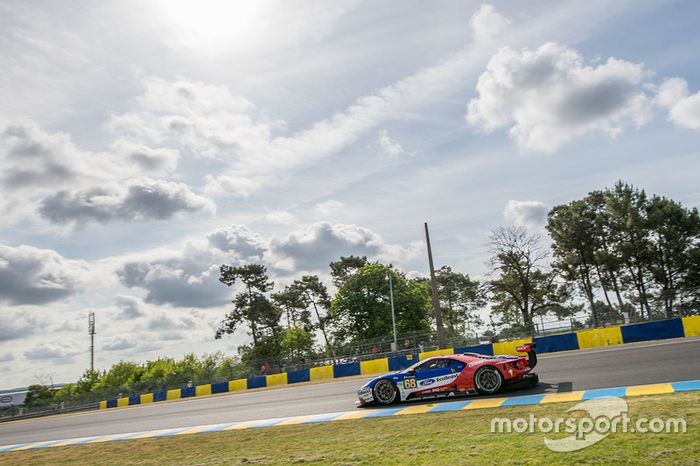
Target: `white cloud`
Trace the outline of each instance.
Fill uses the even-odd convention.
[[[153,148],[143,144],[135,143],[128,140],[122,139],[115,142],[114,146],[114,150],[123,159],[128,162],[133,164],[139,171],[151,174],[164,174],[173,172],[176,168],[180,155],[177,150],[164,148]]]
[[[232,225],[232,226],[213,231],[207,235],[207,239],[210,245],[224,252],[235,254],[243,258],[262,258],[268,247],[267,241],[259,234],[242,225]]]
[[[339,201],[331,199],[323,202],[317,203],[314,207],[314,213],[322,217],[327,218],[335,214],[338,210],[342,209],[344,204]]]
[[[0,183],[5,190],[41,189],[47,186],[59,185],[72,181],[80,175],[83,168],[82,156],[72,142],[69,135],[62,133],[49,134],[40,129],[34,122],[26,120],[6,125],[0,132],[0,166],[1,170]]]
[[[269,213],[265,215],[265,219],[267,222],[274,223],[282,225],[290,225],[296,223],[296,217],[291,212],[278,210]]]
[[[39,360],[50,359],[57,363],[68,363],[72,361],[72,358],[82,352],[80,346],[75,341],[67,340],[53,342],[41,343],[34,347],[23,352],[24,357],[29,360]]]
[[[690,95],[688,89],[688,85],[686,80],[678,77],[665,80],[659,88],[656,98],[656,103],[662,107],[667,109],[669,113],[668,117],[672,122],[681,127],[692,129],[700,129],[700,92]]]
[[[12,305],[25,304],[44,304],[67,297],[81,290],[89,276],[88,266],[86,262],[65,259],[55,251],[46,249],[40,249],[25,245],[14,247],[0,245],[0,302],[5,302]]]
[[[51,223],[76,223],[81,224],[93,221],[104,223],[114,220],[161,220],[168,219],[180,213],[204,211],[213,212],[215,208],[213,203],[207,199],[192,192],[186,184],[152,179],[139,179],[130,181],[126,187],[96,187],[81,191],[61,191],[42,200],[38,212]]]
[[[403,147],[397,142],[392,139],[389,135],[387,129],[382,129],[379,133],[378,143],[383,153],[392,158],[398,158],[404,151]]]
[[[510,20],[502,14],[498,13],[492,5],[488,4],[484,4],[470,17],[470,25],[475,42],[487,42],[491,40],[507,29],[510,24]]]
[[[45,323],[32,314],[26,311],[10,312],[6,311],[3,316],[3,323],[0,327],[0,342],[19,339],[23,339],[41,330],[45,327]]]
[[[230,297],[229,289],[218,281],[220,265],[230,262],[230,255],[207,243],[194,241],[187,243],[183,250],[164,253],[154,253],[151,258],[147,252],[142,259],[126,261],[118,270],[117,274],[123,285],[129,288],[138,288],[146,290],[145,302],[156,304],[170,304],[177,307],[213,307],[225,304]]]
[[[115,305],[120,309],[120,313],[118,314],[117,318],[121,320],[128,320],[138,318],[146,315],[143,301],[138,297],[126,295],[119,295],[114,298]]]
[[[162,313],[150,319],[147,325],[148,329],[153,331],[174,330],[188,330],[196,327],[197,323],[193,317],[189,316],[170,316],[164,313]]]
[[[545,204],[539,201],[525,201],[509,200],[506,205],[503,213],[505,221],[510,224],[520,227],[533,228],[539,228],[546,224],[547,216],[549,209]]]
[[[101,344],[101,350],[106,351],[120,351],[130,349],[136,347],[138,344],[138,340],[135,336],[129,335],[116,335],[118,336],[107,337]]]
[[[650,102],[644,91],[644,80],[650,75],[642,65],[612,58],[599,65],[587,65],[578,51],[555,43],[548,43],[535,50],[515,51],[507,47],[501,49],[491,58],[484,73],[480,76],[476,88],[480,96],[469,101],[466,119],[472,125],[488,132],[508,127],[510,136],[525,150],[551,153],[572,140],[597,131],[613,136],[620,132],[625,124],[632,123],[639,127],[650,119]]]
[[[177,308],[209,308],[224,305],[231,300],[231,290],[219,282],[219,269],[222,264],[242,264],[251,261],[258,262],[268,267],[272,276],[283,277],[293,273],[327,271],[329,263],[343,255],[365,255],[374,260],[397,262],[410,260],[422,251],[422,243],[411,244],[408,248],[398,245],[385,243],[381,236],[369,229],[358,226],[324,222],[319,222],[279,237],[266,238],[242,225],[234,225],[208,233],[206,241],[197,240],[189,241],[182,250],[145,252],[140,257],[123,259],[117,269],[117,274],[123,286],[146,290],[144,302],[159,305],[168,304]]]
[[[90,221],[106,222],[116,219],[131,221],[168,218],[179,212],[214,211],[213,203],[204,197],[194,194],[186,184],[140,177],[144,174],[167,174],[176,168],[179,155],[178,151],[164,148],[154,148],[124,139],[116,140],[111,152],[93,153],[79,150],[66,133],[47,133],[29,119],[0,126],[0,186],[6,195],[0,201],[0,212],[12,216],[11,220],[31,215],[31,210],[37,206],[42,217],[53,223],[84,223]]]
[[[298,273],[304,271],[317,271],[326,270],[330,261],[337,260],[340,256],[355,255],[365,255],[371,258],[390,261],[399,260],[405,260],[415,255],[414,245],[408,249],[401,246],[385,244],[381,236],[369,229],[355,225],[333,224],[326,222],[317,222],[304,229],[295,231],[285,236],[271,239],[271,266],[282,274],[291,272]]]
[[[10,362],[14,360],[15,358],[14,354],[11,352],[0,352],[0,362]]]

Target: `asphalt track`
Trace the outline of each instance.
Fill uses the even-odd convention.
[[[0,445],[109,434],[241,421],[346,411],[354,408],[355,392],[368,378],[350,380],[201,398],[84,413],[10,422],[0,423]],[[700,338],[685,338],[547,355],[541,355],[536,371],[540,376],[540,385],[532,389],[519,391],[510,395],[565,392],[569,391],[700,379]]]

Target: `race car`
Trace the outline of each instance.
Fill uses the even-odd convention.
[[[419,362],[402,371],[374,378],[358,390],[359,406],[371,404],[388,405],[396,402],[426,398],[435,398],[473,394],[492,395],[505,388],[522,388],[536,386],[539,381],[538,376],[531,371],[537,363],[535,343],[516,347],[516,351],[527,353],[527,357],[519,356],[494,356],[471,353],[432,357]]]

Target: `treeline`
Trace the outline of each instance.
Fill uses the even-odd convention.
[[[28,407],[57,406],[61,404],[73,404],[96,401],[125,394],[159,390],[170,387],[183,386],[244,377],[249,375],[247,368],[241,364],[239,357],[227,356],[221,351],[199,357],[193,354],[187,354],[182,359],[162,358],[141,363],[127,362],[119,362],[106,371],[94,371],[86,370],[77,382],[65,385],[57,389],[44,385],[33,385],[29,387],[29,392],[24,405]]]
[[[332,298],[323,282],[315,275],[303,276],[275,293],[264,266],[255,263],[236,267],[222,265],[220,281],[228,286],[238,285],[239,292],[234,296],[232,310],[226,317],[216,333],[217,339],[240,328],[248,329],[252,343],[238,348],[241,362],[252,367],[262,361],[275,361],[284,364],[299,364],[312,359],[341,357],[356,352],[356,348],[372,341],[391,338],[393,330],[391,300],[393,296],[397,333],[403,336],[430,335],[433,326],[432,322],[430,288],[425,279],[410,279],[391,265],[368,261],[367,257],[347,256],[330,263],[330,278],[337,291]],[[469,328],[476,329],[481,323],[476,311],[485,303],[482,287],[468,276],[444,267],[436,273],[447,329],[450,336],[466,335]],[[320,342],[315,344],[318,335]]]
[[[445,266],[436,271],[437,292],[447,341],[455,345],[469,341],[534,335],[538,318],[572,319],[572,324],[581,327],[697,314],[700,309],[700,217],[696,208],[688,209],[675,201],[647,193],[620,181],[615,186],[564,205],[555,206],[549,213],[546,228],[548,237],[512,225],[495,229],[489,239],[488,274],[483,282]],[[130,392],[257,375],[297,367],[319,359],[388,350],[375,342],[392,339],[390,282],[392,287],[399,349],[414,349],[419,341],[434,345],[436,331],[431,302],[431,290],[427,278],[410,278],[392,266],[353,255],[330,262],[330,278],[336,291],[333,297],[318,275],[305,275],[276,291],[263,264],[221,265],[220,282],[236,290],[231,309],[216,332],[216,339],[244,328],[250,336],[250,343],[239,347],[236,355],[213,354],[198,358],[191,354],[180,360],[165,358],[140,364],[121,362],[105,372],[86,372],[78,382],[44,395],[55,400],[74,400],[85,393]],[[573,316],[588,316],[574,323]],[[489,316],[486,324],[480,317]]]

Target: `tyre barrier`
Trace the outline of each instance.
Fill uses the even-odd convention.
[[[490,355],[525,355],[516,351],[517,346],[533,342],[537,344],[538,354],[611,346],[639,342],[685,337],[700,336],[700,316],[688,317],[610,327],[524,339],[465,347],[444,349],[343,364],[323,366],[270,375],[253,377],[222,382],[160,391],[101,401],[99,407],[103,409],[140,405],[157,402],[270,387],[364,375],[380,374],[404,369],[421,360],[435,356],[472,352]]]

